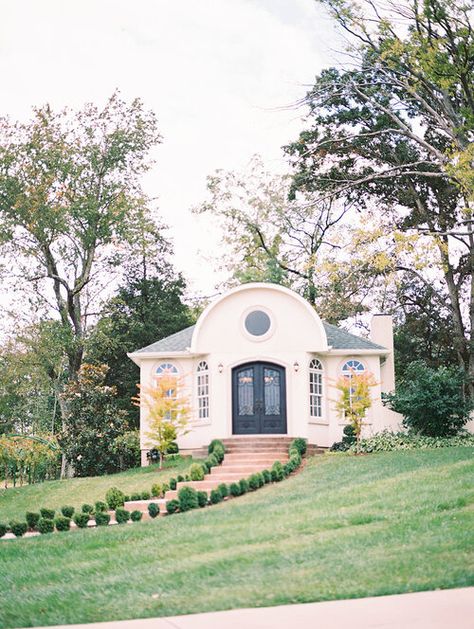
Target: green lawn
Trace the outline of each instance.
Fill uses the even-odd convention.
[[[437,588],[461,587],[474,584],[474,520],[474,448],[449,448],[434,450],[397,452],[360,456],[319,456],[309,460],[301,473],[285,481],[215,507],[136,524],[0,542],[0,587],[4,595],[0,609],[0,626],[4,627],[86,622],[180,614],[204,611],[379,595]]]
[[[93,503],[99,500],[104,500],[107,491],[111,486],[116,486],[127,494],[134,492],[150,491],[152,484],[165,481],[170,477],[182,473],[190,466],[191,460],[188,456],[180,460],[165,463],[164,469],[160,471],[157,465],[141,468],[137,468],[121,473],[97,477],[71,479],[59,481],[50,481],[43,483],[14,488],[0,489],[0,522],[7,522],[13,518],[24,520],[26,511],[37,511],[42,507],[46,507],[58,509],[64,505],[71,505],[79,509],[83,503]]]

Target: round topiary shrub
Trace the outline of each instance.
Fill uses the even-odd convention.
[[[262,473],[264,480],[265,483],[270,483],[271,481],[271,472],[267,469],[266,469],[262,471]]]
[[[239,481],[239,485],[241,492],[241,494],[243,494],[247,493],[249,489],[249,485],[247,480],[246,479],[242,479]]]
[[[96,514],[100,512],[106,512],[107,510],[107,505],[105,502],[101,501],[97,501],[95,504],[95,512]]]
[[[177,479],[173,477],[172,476],[169,480],[169,486],[171,490],[176,490],[177,483]]]
[[[181,476],[183,475],[178,475],[177,478],[177,482],[183,482],[185,481],[185,477]]]
[[[252,474],[248,479],[248,486],[250,491],[254,491],[259,488],[259,483],[256,474]]]
[[[187,511],[198,507],[197,491],[192,487],[185,486],[180,488],[178,492],[179,508],[181,512]]]
[[[303,438],[296,438],[291,442],[290,447],[291,448],[293,447],[297,449],[298,453],[302,456],[306,453],[307,449],[307,440]]]
[[[87,513],[89,514],[93,512],[94,511],[94,507],[91,505],[86,503],[82,505],[81,510],[83,513]]]
[[[223,460],[225,455],[225,451],[223,446],[218,444],[214,447],[212,454],[212,455],[216,457],[220,464]]]
[[[172,499],[166,503],[166,507],[167,513],[171,515],[172,514],[176,513],[179,509],[179,505],[180,505],[179,501],[175,499]]]
[[[37,526],[38,529],[41,534],[45,534],[52,533],[54,530],[54,520],[52,519],[44,518],[40,518],[40,519]]]
[[[109,525],[110,519],[110,514],[106,512],[102,511],[99,511],[95,513],[95,521],[97,526],[105,526]]]
[[[70,529],[70,522],[71,522],[70,518],[63,516],[59,516],[54,520],[55,526],[57,531],[69,531]]]
[[[179,452],[179,448],[177,443],[175,442],[171,442],[168,447],[166,453],[169,455],[178,454]]]
[[[160,513],[160,509],[158,504],[156,503],[149,503],[148,506],[148,512],[151,518],[156,518]]]
[[[240,496],[241,494],[240,484],[234,482],[230,484],[229,491],[231,496],[236,497]]]
[[[137,501],[141,500],[141,494],[136,492],[135,492],[131,494],[130,499],[132,501]]]
[[[158,483],[156,483],[152,485],[151,490],[151,496],[153,497],[160,498],[162,494],[162,488],[160,484]]]
[[[261,487],[265,484],[265,480],[263,475],[261,472],[257,472],[256,475],[258,481],[259,487]]]
[[[141,520],[143,515],[141,511],[137,510],[135,510],[131,512],[130,517],[132,522],[137,522]]]
[[[0,538],[2,537],[7,533],[8,529],[7,525],[3,523],[0,523]]]
[[[141,499],[144,500],[149,500],[151,497],[151,493],[148,491],[143,491],[141,494]]]
[[[280,461],[275,461],[271,469],[272,481],[277,482],[283,480],[284,476],[283,466],[282,465]]]
[[[216,446],[219,446],[223,448],[221,449],[225,449],[222,441],[218,439],[213,439],[209,445],[208,448],[208,454],[212,454],[213,453]]]
[[[125,500],[125,494],[120,490],[116,487],[112,487],[107,491],[106,496],[106,501],[110,510],[115,510],[119,507],[123,507]]]
[[[10,524],[10,528],[12,533],[17,537],[21,537],[27,532],[28,526],[26,522],[11,521]]]
[[[204,471],[202,465],[197,463],[194,463],[190,466],[189,471],[189,476],[192,481],[202,481],[204,478]]]
[[[55,509],[41,508],[40,510],[41,518],[50,520],[54,520],[55,514]]]
[[[115,518],[118,524],[122,524],[127,522],[130,518],[130,512],[122,507],[119,507],[115,509]]]
[[[64,517],[71,519],[73,516],[75,510],[74,507],[67,505],[62,507],[61,508],[61,512]]]
[[[79,512],[74,514],[73,519],[74,522],[78,528],[85,528],[88,526],[89,518],[89,513]]]
[[[214,454],[212,454],[208,456],[206,460],[207,463],[211,468],[219,465],[219,462],[217,458]]]
[[[40,514],[39,513],[31,512],[27,512],[25,515],[27,524],[30,529],[35,529],[38,523],[40,518]]]
[[[217,489],[212,489],[210,493],[210,500],[211,504],[216,504],[222,501],[223,499],[221,494],[219,490]]]
[[[221,483],[217,488],[221,495],[224,500],[229,494],[229,491],[228,487],[226,483]]]
[[[207,506],[208,502],[208,495],[206,491],[199,491],[197,492],[198,506],[201,507],[201,508]]]
[[[170,487],[168,483],[167,482],[163,482],[162,485],[162,494],[163,498],[165,494],[168,490],[169,492]]]

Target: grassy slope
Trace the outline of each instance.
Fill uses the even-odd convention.
[[[359,457],[314,457],[299,475],[246,496],[215,507],[133,525],[51,535],[45,537],[0,542],[0,588],[8,593],[0,607],[0,625],[5,627],[97,621],[178,614],[246,606],[263,606],[473,585],[474,552],[472,535],[474,495],[473,485],[473,448],[449,448],[429,451],[396,452]]]
[[[4,490],[0,488],[0,522],[7,522],[12,518],[24,519],[26,511],[37,511],[42,507],[46,507],[58,509],[64,505],[71,505],[78,508],[84,503],[93,503],[98,500],[104,500],[107,491],[111,486],[116,486],[126,493],[150,490],[153,483],[162,482],[188,468],[191,460],[188,458],[166,464],[161,473],[156,465],[133,469],[126,472],[105,476],[85,478],[78,478],[60,481],[49,481],[44,483]]]

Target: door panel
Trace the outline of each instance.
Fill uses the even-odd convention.
[[[269,363],[256,362],[236,367],[233,371],[232,379],[233,413],[233,434],[285,434],[287,430],[286,425],[286,401],[285,368]]]

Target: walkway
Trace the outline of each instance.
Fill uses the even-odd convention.
[[[280,629],[292,627],[302,629],[474,629],[474,587],[467,588],[416,593],[348,600],[324,602],[251,609],[244,609],[162,618],[75,625],[66,625],[66,629]]]

